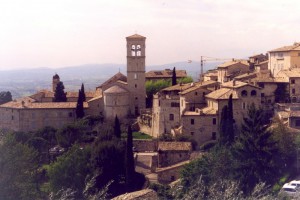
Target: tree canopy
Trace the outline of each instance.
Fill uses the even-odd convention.
[[[6,103],[10,101],[12,101],[12,96],[10,92],[8,91],[2,91],[4,92],[0,92],[0,105]]]
[[[61,82],[58,82],[54,95],[54,97],[53,101],[56,102],[66,102],[67,100],[66,93],[64,91],[65,88],[63,82],[59,81]]]

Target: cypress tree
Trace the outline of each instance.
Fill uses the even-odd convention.
[[[234,133],[234,129],[233,125],[235,121],[234,122],[233,113],[233,105],[232,94],[231,94],[228,101],[228,107],[227,120],[228,120],[227,124],[228,128],[227,132],[228,136],[228,142],[230,146],[234,141],[234,137],[235,137]]]
[[[172,73],[172,86],[177,84],[176,70],[174,66]]]
[[[84,88],[84,84],[82,82],[81,89],[82,90],[80,90],[82,94],[82,97],[84,103],[86,101],[86,97]]]
[[[128,128],[127,136],[126,153],[126,182],[127,190],[128,192],[132,191],[133,188],[135,171],[134,164],[133,145],[133,139],[131,125],[129,125]]]
[[[0,105],[6,103],[10,101],[12,101],[12,96],[10,92],[8,90],[7,92],[3,91],[4,92],[0,92]]]
[[[64,91],[65,87],[64,89],[64,85],[63,82],[59,81],[61,82],[58,82],[55,92],[53,101],[56,102],[66,102],[67,100],[66,93]]]
[[[219,142],[222,145],[226,145],[228,140],[227,129],[227,121],[228,111],[228,107],[226,104],[222,109],[219,130],[220,135]]]
[[[116,114],[115,118],[114,129],[114,134],[117,138],[121,138],[121,132],[120,123],[118,118]]]
[[[81,90],[79,90],[79,92],[76,108],[76,118],[83,118],[84,116],[83,100],[83,96]]]

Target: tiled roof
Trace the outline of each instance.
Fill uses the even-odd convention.
[[[146,78],[171,78],[172,76],[172,72],[173,74],[172,70],[168,69],[164,69],[166,70],[158,70],[160,71],[155,70],[147,72],[145,75]],[[187,77],[187,75],[186,70],[176,70],[176,77],[178,78],[182,78]]]
[[[289,112],[285,111],[281,111],[277,112],[277,114],[280,118],[287,119],[289,116]]]
[[[290,111],[289,117],[300,117],[300,111]]]
[[[185,111],[183,115],[186,116],[192,116],[207,115],[215,115],[217,114],[217,110],[213,109],[215,108],[210,107],[206,107],[202,109],[196,109],[196,111]]]
[[[113,198],[112,200],[139,200],[143,199],[148,200],[156,200],[158,199],[157,194],[154,190],[150,189],[145,189],[141,190],[129,193],[126,193]]]
[[[104,93],[128,93],[128,91],[124,89],[117,85],[115,85],[111,87],[104,91]]]
[[[234,89],[228,88],[221,88],[217,90],[212,92],[207,95],[206,94],[206,98],[217,99],[229,99],[229,97],[232,93],[232,98],[235,99],[239,98],[238,97],[236,91],[232,90]]]
[[[291,69],[281,70],[278,72],[276,76],[278,77],[283,76],[289,77],[296,78],[300,77],[300,68],[293,68]]]
[[[119,72],[113,76],[99,86],[97,87],[102,87],[108,84],[109,84],[119,81],[127,82],[127,77],[120,72]]]
[[[8,108],[25,109],[59,109],[76,108],[77,102],[47,102],[41,103],[33,101],[29,101],[28,99],[20,98],[22,99],[12,101],[5,104],[0,105],[0,107]],[[88,108],[88,105],[85,101],[84,104],[84,108]]]
[[[221,68],[225,68],[236,64],[240,63],[246,66],[249,66],[249,63],[245,60],[235,60],[231,61],[228,61],[221,64],[216,67]]]
[[[164,151],[190,151],[192,150],[192,146],[190,142],[159,142],[158,147],[159,150]]]
[[[35,95],[42,94],[40,93],[44,94],[44,97],[49,98],[54,98],[54,92],[47,90],[44,89],[37,92],[37,93],[30,96],[30,97],[35,98]],[[79,94],[78,92],[70,91],[66,93],[67,98],[76,98],[80,95]],[[85,92],[86,97],[89,98],[93,98],[95,96],[95,92],[93,91],[89,91]]]
[[[231,88],[237,88],[242,87],[246,85],[247,85],[249,84],[241,81],[228,81],[230,82],[226,82],[221,85],[222,87]]]
[[[127,37],[125,38],[147,38],[138,34],[135,34]]]
[[[182,91],[187,89],[193,86],[192,85],[191,83],[190,83],[186,83],[188,84],[179,84],[165,88],[160,91]]]
[[[249,78],[253,78],[257,76],[255,75],[258,73],[255,72],[253,73],[246,73],[235,77],[236,80],[245,79]]]
[[[281,48],[274,49],[268,52],[279,52],[290,51],[295,50],[299,51],[300,49],[300,43],[294,43],[293,45],[280,47]]]

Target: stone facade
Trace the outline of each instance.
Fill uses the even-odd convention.
[[[243,60],[231,60],[233,61],[229,61],[222,64],[217,67],[218,75],[218,82],[222,83],[227,82],[233,80],[233,78],[239,75],[249,72],[249,65],[247,61]]]

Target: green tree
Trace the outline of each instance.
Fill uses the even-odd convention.
[[[193,78],[190,76],[188,76],[183,78],[177,79],[177,82],[184,84],[187,83],[192,83],[193,82]]]
[[[174,66],[172,73],[172,86],[177,84],[176,70]]]
[[[110,186],[108,192],[114,196],[125,192],[126,188],[124,183],[125,175],[125,147],[124,142],[120,140],[115,138],[111,133],[103,133],[99,135],[97,139],[93,144],[91,148],[92,149],[91,158],[92,166],[94,175],[96,176],[95,181],[95,187],[99,189],[103,188],[107,184],[111,181],[113,181]]]
[[[82,99],[84,103],[86,100],[86,96],[84,86],[84,85],[82,82],[81,89],[80,90],[82,94]]]
[[[76,106],[76,118],[79,119],[84,117],[84,98],[85,98],[82,91],[80,90],[79,89],[79,94]]]
[[[69,188],[75,190],[77,198],[82,198],[85,185],[85,181],[88,175],[91,173],[90,168],[90,149],[86,147],[81,149],[78,145],[73,145],[71,149],[56,159],[58,160],[46,167],[47,175],[49,179],[50,187],[51,191],[55,193],[62,189],[67,189]]]
[[[131,125],[129,125],[128,128],[127,136],[126,151],[126,182],[127,190],[128,192],[132,191],[134,184],[134,178],[135,174],[134,163],[133,146],[133,139]]]
[[[145,85],[146,89],[147,98],[146,100],[147,108],[151,108],[152,107],[153,99],[153,95],[157,93],[159,91],[167,87],[171,86],[171,84],[170,80],[159,80],[157,81],[146,81]]]
[[[220,131],[220,140],[219,140],[221,145],[232,145],[234,141],[235,136],[234,135],[234,130],[233,125],[235,121],[234,122],[233,114],[232,95],[233,94],[231,94],[228,101],[228,105],[226,105],[222,108],[220,124],[219,133]]]
[[[10,92],[8,91],[2,91],[4,92],[0,92],[0,105],[6,103],[10,101],[12,101],[12,96]]]
[[[117,138],[121,138],[121,128],[119,120],[116,114],[114,124],[114,134]]]
[[[257,183],[261,182],[265,182],[270,185],[274,180],[277,169],[276,170],[275,163],[273,157],[278,151],[276,144],[272,137],[272,133],[268,130],[269,126],[263,124],[263,120],[264,116],[262,109],[256,109],[254,104],[251,104],[248,110],[248,114],[243,123],[241,132],[238,140],[234,148],[234,154],[236,167],[235,174],[237,178],[240,182],[243,190],[248,195],[253,189]]]
[[[53,101],[56,102],[66,102],[67,100],[66,93],[64,91],[65,87],[64,89],[64,85],[63,82],[59,81],[61,82],[58,82],[54,95],[54,97]]]
[[[280,103],[285,103],[290,101],[288,92],[287,87],[287,83],[277,83],[277,87],[275,91],[274,92],[275,98],[275,102]]]
[[[16,141],[14,133],[10,133],[5,136],[3,140],[0,144],[0,199],[10,200],[21,199],[39,199],[39,187],[36,180],[37,174],[38,165],[37,160],[38,153],[32,148],[25,144]]]

